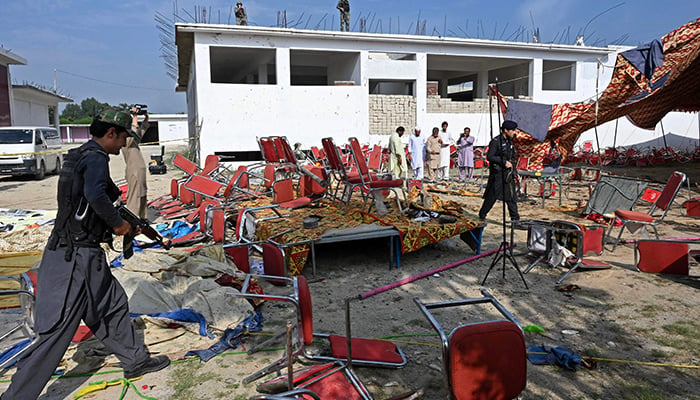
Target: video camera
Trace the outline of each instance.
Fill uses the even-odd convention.
[[[148,106],[144,104],[135,104],[130,108],[134,108],[137,110],[136,114],[139,115],[146,115],[148,112],[147,108]]]

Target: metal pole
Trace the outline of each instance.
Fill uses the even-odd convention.
[[[599,79],[601,62],[598,58],[597,65],[596,85],[595,88],[596,92],[595,115],[595,122],[594,129],[596,140],[598,158],[599,166],[602,170],[602,159],[600,151],[599,135],[597,129],[598,123],[599,101]]]
[[[491,85],[489,84],[486,86],[488,87],[489,103],[489,115],[490,135],[490,140],[494,139],[493,138],[493,116],[492,118],[493,111],[492,96]]]
[[[662,136],[664,144],[664,151],[667,151],[668,149],[668,147],[665,135],[665,131],[664,129],[662,120],[659,121],[662,132]]]

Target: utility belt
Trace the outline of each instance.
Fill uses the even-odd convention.
[[[81,236],[71,235],[72,240],[67,239],[61,231],[61,233],[54,231],[49,238],[48,245],[47,247],[52,250],[60,248],[73,247],[79,247],[100,248],[103,241],[98,240],[97,238],[93,238],[87,237],[83,239]]]

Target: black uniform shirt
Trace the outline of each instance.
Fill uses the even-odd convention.
[[[121,225],[123,221],[113,203],[114,198],[110,199],[110,194],[118,194],[119,190],[112,180],[109,173],[109,156],[99,144],[92,140],[81,146],[83,149],[90,148],[98,151],[86,151],[78,163],[75,170],[76,174],[73,189],[73,199],[78,199],[85,198],[88,202],[93,210],[108,226],[113,228]]]

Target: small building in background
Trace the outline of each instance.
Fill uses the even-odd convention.
[[[176,143],[179,145],[186,145],[188,138],[188,128],[187,124],[188,118],[186,114],[149,114],[149,118],[150,126],[143,139],[142,143],[146,144],[155,143],[166,145],[170,143]],[[89,128],[89,124],[64,124],[60,126],[61,137],[64,142],[74,143],[75,142],[84,142],[90,140]]]
[[[9,65],[26,65],[28,61],[4,48],[0,47],[0,126],[59,126],[58,104],[62,102],[73,102],[73,99],[63,96],[39,86],[27,83],[13,85]],[[54,111],[51,120],[49,109]]]
[[[14,97],[13,108],[13,125],[20,126],[48,126],[59,127],[59,121],[58,104],[62,102],[72,103],[73,99],[57,94],[43,88],[29,84],[22,84],[20,85],[12,85],[12,89]],[[50,116],[49,109],[55,110],[52,114],[54,120],[49,120]]]

